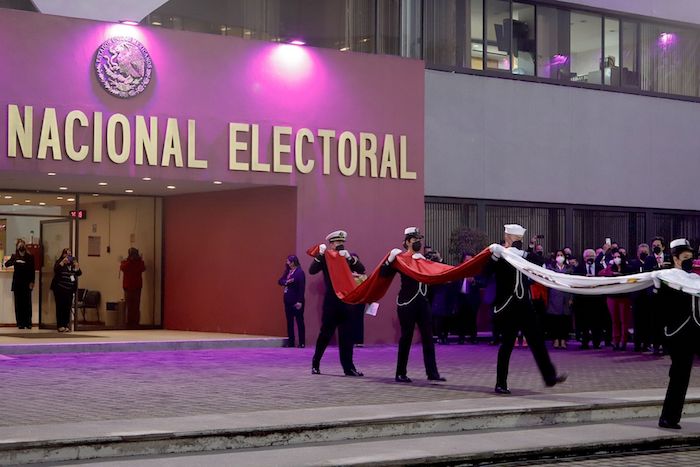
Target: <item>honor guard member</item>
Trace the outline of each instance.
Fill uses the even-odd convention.
[[[346,376],[364,376],[361,372],[356,369],[353,362],[353,349],[354,345],[352,331],[352,320],[353,306],[342,302],[337,296],[334,290],[326,263],[325,254],[327,248],[331,248],[337,251],[339,255],[345,258],[352,272],[360,274],[365,274],[365,267],[357,258],[352,256],[345,248],[344,244],[347,237],[347,231],[337,230],[327,235],[326,239],[329,243],[328,247],[324,244],[320,245],[318,254],[309,268],[309,272],[312,276],[322,271],[326,288],[322,308],[321,328],[317,339],[315,351],[312,361],[312,374],[320,374],[320,362],[327,346],[337,327],[340,363]]]
[[[662,282],[658,292],[658,300],[659,312],[665,317],[664,330],[670,352],[671,362],[668,386],[662,411],[658,424],[661,428],[681,429],[680,421],[695,355],[700,356],[700,305],[698,297],[672,288]],[[675,268],[691,273],[693,261],[693,253],[687,239],[676,239],[670,243],[673,264]]]
[[[497,377],[495,392],[499,394],[510,394],[507,381],[510,358],[518,331],[521,331],[528,342],[538,367],[547,386],[551,387],[566,380],[567,374],[558,375],[550,359],[531,299],[529,281],[522,273],[500,257],[505,248],[533,263],[541,266],[545,262],[543,257],[523,250],[522,240],[526,229],[517,224],[506,224],[504,228],[504,245],[493,245],[491,259],[485,267],[485,274],[495,274],[496,296],[494,303],[494,318],[502,331],[503,339],[498,353],[497,370]]]
[[[430,305],[426,296],[427,292],[427,285],[419,282],[400,272],[401,285],[397,300],[397,313],[401,329],[401,335],[398,348],[398,356],[395,381],[410,383],[411,379],[407,375],[407,366],[414,330],[417,324],[421,337],[424,363],[428,380],[439,381],[447,381],[439,374],[436,363],[435,350],[432,335],[432,315]],[[404,230],[405,237],[403,245],[406,250],[413,252],[413,259],[426,260],[420,252],[422,235],[416,227],[410,227]],[[399,249],[392,249],[386,262],[381,266],[380,272],[381,276],[392,276],[398,271],[392,266],[397,256],[403,252]]]

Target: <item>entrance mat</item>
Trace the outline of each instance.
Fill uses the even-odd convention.
[[[5,337],[11,337],[33,339],[50,339],[73,338],[99,338],[104,336],[70,333],[48,332],[39,332],[35,333],[0,333],[0,338]]]

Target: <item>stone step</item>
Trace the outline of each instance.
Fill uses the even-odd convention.
[[[411,436],[464,433],[476,433],[486,430],[518,430],[557,425],[571,426],[625,420],[659,418],[664,390],[649,390],[554,394],[514,397],[496,397],[416,403],[306,409],[151,419],[71,423],[0,428],[0,464],[65,461],[111,457],[146,456],[227,450],[256,449],[274,446],[301,446],[313,443],[332,443]],[[690,391],[685,406],[686,416],[700,415],[700,391]]]

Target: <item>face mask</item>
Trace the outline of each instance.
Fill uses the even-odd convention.
[[[23,252],[27,249],[26,248],[24,245],[20,245],[18,249],[18,251]]]
[[[613,259],[613,263],[616,265],[620,265],[622,263],[622,259],[619,257],[617,257]]]
[[[518,240],[513,242],[512,243],[512,247],[519,249],[522,249],[523,244],[522,241]]]
[[[556,262],[560,265],[561,265],[565,262],[565,258],[562,256],[557,256],[556,258]]]
[[[335,248],[336,251],[341,251],[345,249],[344,245],[342,244],[338,245]]]
[[[693,268],[693,258],[689,258],[684,260],[681,263],[681,269],[688,273],[692,272]]]
[[[640,260],[644,261],[648,256],[649,255],[645,252],[643,252],[639,254],[639,256]]]
[[[586,260],[586,263],[590,265],[592,265],[593,264],[595,260],[592,258],[590,258]]]
[[[653,250],[654,254],[658,254],[657,255],[661,253],[661,247],[659,246],[655,246],[654,248],[653,246]]]
[[[416,242],[412,243],[411,248],[414,252],[419,252],[422,247],[422,243],[419,241],[414,241]]]

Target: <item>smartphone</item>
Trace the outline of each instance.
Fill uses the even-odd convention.
[[[74,257],[72,255],[68,255],[66,258],[69,263],[72,263],[74,259]]]
[[[609,245],[611,245],[611,238],[605,238],[605,243]]]

